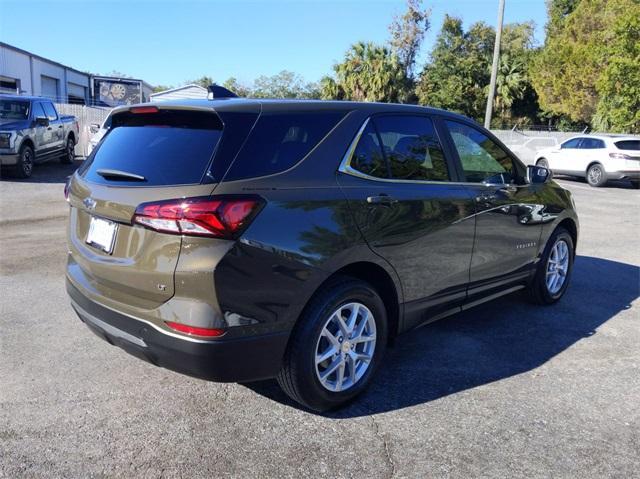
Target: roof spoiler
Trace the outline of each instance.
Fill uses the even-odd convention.
[[[208,92],[207,99],[210,100],[226,98],[237,98],[238,96],[234,93],[226,88],[215,84],[213,84],[208,87]]]

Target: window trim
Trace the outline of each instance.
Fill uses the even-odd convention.
[[[459,184],[463,184],[453,179],[455,176],[455,166],[449,158],[450,154],[441,137],[437,123],[437,118],[431,115],[416,113],[394,112],[386,112],[368,116],[364,121],[349,146],[338,168],[338,172],[367,180],[391,183],[426,184],[444,185]],[[442,150],[449,175],[449,179],[444,181],[430,180],[417,180],[375,177],[362,172],[356,169],[351,166],[351,160],[358,144],[362,136],[370,121],[379,116],[416,116],[426,118],[432,121],[435,134]],[[382,150],[388,170],[390,167],[383,148]],[[380,138],[375,122],[373,125],[377,135]]]

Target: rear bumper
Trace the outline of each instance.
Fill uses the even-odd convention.
[[[289,333],[275,333],[252,337],[228,339],[222,338],[207,341],[170,334],[160,331],[147,322],[120,313],[90,300],[77,288],[67,280],[66,285],[72,306],[82,321],[101,338],[137,357],[158,366],[199,378],[222,382],[246,382],[274,377],[279,372]]]
[[[17,154],[0,154],[0,165],[5,166],[15,165],[18,163],[19,155]]]

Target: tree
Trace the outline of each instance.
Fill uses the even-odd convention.
[[[593,121],[594,128],[606,131],[616,131],[634,133],[640,133],[640,5],[635,5],[625,14],[616,21],[609,49],[609,63],[602,73],[596,84],[596,89],[600,98],[598,103]]]
[[[173,86],[165,85],[158,85],[153,88],[153,93],[161,92],[164,91],[174,88]]]
[[[492,29],[483,23],[476,23],[465,33],[460,18],[445,15],[443,25],[432,51],[430,61],[421,72],[416,91],[419,103],[463,113],[479,120],[483,117],[486,101],[486,90],[490,77],[489,67],[495,36]]]
[[[230,77],[221,85],[234,93],[240,97],[252,97],[252,92],[250,88],[246,86],[239,83],[235,77]]]
[[[342,62],[334,65],[336,79],[332,81],[326,78],[321,81],[322,97],[329,97],[332,92],[346,99],[360,101],[396,102],[400,100],[405,90],[406,80],[405,71],[399,60],[398,56],[386,47],[370,43],[359,42],[351,46]]]
[[[390,44],[392,50],[398,57],[400,63],[404,69],[405,76],[409,79],[413,79],[415,62],[425,35],[430,26],[429,18],[431,13],[430,9],[422,7],[422,0],[407,0],[407,11],[401,16],[395,16],[389,28],[391,39]]]
[[[252,94],[255,98],[306,98],[317,97],[319,94],[317,85],[310,83],[305,83],[300,75],[294,73],[286,70],[284,70],[277,74],[272,76],[260,76],[254,82]]]
[[[185,84],[194,84],[204,87],[202,88],[207,88],[211,85],[215,83],[212,77],[207,76],[203,76],[199,78],[185,82]]]

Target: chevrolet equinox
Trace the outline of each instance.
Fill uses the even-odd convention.
[[[406,105],[341,102],[228,99],[190,100],[119,107],[112,112],[110,129],[64,188],[70,208],[66,286],[73,307],[85,325],[106,341],[156,365],[213,381],[244,382],[276,377],[286,394],[309,409],[321,411],[341,406],[363,391],[379,368],[387,345],[400,333],[523,288],[535,303],[549,305],[563,297],[571,277],[579,226],[571,194],[553,181],[548,168],[524,165],[493,134],[463,116],[436,109]]]

